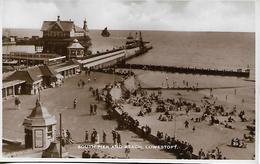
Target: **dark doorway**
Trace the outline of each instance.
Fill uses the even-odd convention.
[[[25,148],[32,148],[33,144],[32,130],[25,129]]]

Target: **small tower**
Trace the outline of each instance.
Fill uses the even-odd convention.
[[[86,36],[88,32],[87,22],[87,18],[85,18],[83,24],[84,36]]]
[[[83,57],[84,55],[84,50],[85,48],[81,45],[77,39],[74,39],[72,43],[72,44],[67,47],[68,51],[68,59],[77,58]]]
[[[60,16],[57,16],[57,20],[59,23],[60,19]]]
[[[25,148],[31,148],[37,150],[43,150],[47,148],[50,144],[52,142],[56,139],[55,128],[56,130],[56,121],[55,116],[49,114],[48,110],[42,105],[39,99],[36,100],[36,105],[33,109],[30,115],[25,118],[23,124],[23,125],[25,129]]]

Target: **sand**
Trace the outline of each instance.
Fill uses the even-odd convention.
[[[152,133],[156,136],[157,130],[162,131],[171,136],[175,135],[178,139],[186,141],[192,144],[194,148],[194,152],[196,155],[201,147],[206,151],[210,151],[218,146],[223,153],[224,156],[229,159],[252,159],[255,152],[255,147],[254,143],[247,143],[247,149],[226,146],[231,143],[231,139],[237,137],[242,139],[244,133],[248,134],[249,130],[246,130],[246,125],[249,125],[255,117],[254,98],[254,83],[245,81],[242,79],[226,77],[211,77],[203,76],[192,78],[191,75],[175,74],[169,74],[158,72],[148,72],[139,70],[135,70],[137,74],[137,78],[141,85],[142,86],[157,87],[161,85],[162,81],[165,81],[165,75],[169,77],[169,81],[175,80],[179,86],[183,86],[182,81],[184,79],[189,82],[190,85],[194,85],[199,82],[200,87],[241,86],[241,88],[236,88],[236,96],[234,93],[234,89],[225,89],[213,90],[213,94],[215,98],[217,97],[216,103],[224,105],[225,109],[230,110],[236,105],[238,111],[245,110],[246,116],[250,122],[241,122],[239,118],[235,117],[236,122],[231,124],[236,128],[234,129],[228,129],[223,126],[225,125],[219,125],[209,126],[209,121],[197,123],[190,121],[190,128],[186,129],[184,126],[184,122],[193,118],[199,117],[203,113],[190,112],[188,116],[186,115],[184,111],[175,112],[176,116],[176,125],[175,120],[168,122],[163,122],[158,120],[160,113],[155,113],[155,104],[153,107],[153,112],[143,117],[137,116],[137,114],[140,110],[140,107],[135,107],[129,104],[124,104],[124,109],[135,118],[139,120],[141,125],[149,125],[152,129]],[[187,91],[162,90],[163,97],[176,98],[181,97],[186,100],[200,104],[200,100],[205,96],[209,96],[210,90],[205,90],[197,92]],[[220,117],[219,115],[218,120],[227,120],[227,117]],[[194,125],[196,129],[193,134],[192,128]],[[245,99],[245,103],[241,103],[242,98]],[[228,95],[228,100],[224,99],[226,95]],[[181,96],[177,96],[177,92],[181,94]],[[177,130],[175,132],[175,125]],[[219,78],[219,80],[213,80]],[[148,91],[150,94],[152,91]]]

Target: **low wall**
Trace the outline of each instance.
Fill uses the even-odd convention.
[[[158,140],[157,136],[152,135],[154,134],[145,135],[145,137],[142,130],[142,126],[144,125],[139,125],[139,126],[133,129],[128,129],[132,131],[133,131],[133,132],[149,141],[151,143],[155,145],[160,145],[160,141]],[[123,112],[121,109],[117,108],[113,109],[113,114],[116,118],[120,118]],[[198,159],[198,156],[194,154],[192,154],[192,159]],[[166,151],[169,150],[168,152],[172,149],[162,149]],[[177,156],[178,159],[178,155],[177,154],[173,152],[173,154]]]

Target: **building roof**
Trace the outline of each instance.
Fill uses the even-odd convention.
[[[77,39],[72,40],[74,41],[66,48],[73,49],[84,49],[84,47],[79,43]]]
[[[57,72],[53,69],[46,65],[43,65],[39,66],[39,67],[41,71],[44,76],[56,76]]]
[[[41,31],[48,31],[56,24],[63,30],[61,31],[65,31],[69,32],[73,29],[74,25],[74,22],[72,21],[44,21],[41,28]]]
[[[26,81],[22,80],[15,80],[11,81],[3,81],[2,86],[2,88],[6,88],[12,86],[13,86],[24,83]]]
[[[85,32],[84,29],[78,26],[74,25],[74,29],[76,33],[84,33]]]
[[[54,116],[50,115],[46,107],[44,107],[40,101],[37,98],[36,105],[33,109],[30,115],[25,118],[23,125],[38,126],[46,126],[56,124],[56,120]]]
[[[39,80],[42,80],[42,77],[43,75],[39,67],[37,66],[29,68],[28,69],[20,70],[17,71],[5,79],[8,81],[17,80],[23,80],[27,82],[25,83],[32,83]]]
[[[84,33],[85,31],[84,29],[76,25],[75,25],[73,21],[44,21],[41,28],[41,31],[50,31],[56,24],[62,31],[66,31],[69,32],[73,30],[74,28],[75,33]]]
[[[65,63],[58,64],[50,66],[51,68],[52,69],[56,71],[58,73],[62,72],[60,71],[68,70],[73,68],[77,68],[79,67],[78,63],[74,60],[71,60]]]
[[[41,79],[43,75],[42,72],[38,66],[34,66],[36,67],[32,67],[28,69],[27,70],[27,71],[29,75],[32,79],[34,81],[40,80]]]

